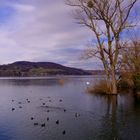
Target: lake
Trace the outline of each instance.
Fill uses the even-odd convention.
[[[140,98],[133,96],[130,93],[126,94],[121,94],[117,96],[100,96],[88,94],[86,91],[88,85],[85,83],[89,82],[91,84],[97,81],[101,77],[95,76],[62,76],[64,77],[56,76],[58,77],[34,78],[29,77],[21,78],[0,78],[0,140],[118,140],[140,140]]]

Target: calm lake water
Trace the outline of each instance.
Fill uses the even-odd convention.
[[[140,140],[140,99],[135,97],[130,94],[126,94],[115,96],[107,97],[91,95],[86,92],[87,85],[86,84],[87,81],[93,83],[99,79],[99,77],[77,76],[74,77],[71,76],[67,77],[63,77],[63,80],[60,80],[60,77],[36,78],[1,78],[0,81],[0,140],[118,140]]]

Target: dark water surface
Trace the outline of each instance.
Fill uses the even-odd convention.
[[[104,97],[92,95],[85,92],[87,87],[86,82],[95,82],[99,77],[90,77],[84,76],[78,77],[68,77],[64,77],[61,81],[59,77],[37,78],[1,78],[0,81],[0,140],[118,140],[140,140],[140,99],[135,97],[130,94],[121,95],[109,97]],[[43,125],[45,122],[45,126]]]

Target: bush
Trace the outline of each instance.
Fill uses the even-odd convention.
[[[110,90],[110,89],[107,84],[107,81],[106,80],[102,80],[100,81],[94,85],[90,87],[88,87],[88,91],[89,93],[102,94],[107,94],[111,93]]]
[[[134,73],[132,77],[134,85],[133,89],[136,90],[140,90],[140,73],[136,73],[135,75]]]
[[[132,89],[132,88],[134,84],[132,78],[132,73],[124,72],[126,73],[121,73],[121,75],[117,84],[118,90],[121,91],[127,91],[131,89]]]
[[[127,91],[131,89],[131,90],[135,91],[139,91],[140,89],[140,73],[124,73],[126,74],[122,74],[121,77],[120,81],[118,83],[118,89],[121,91]]]
[[[122,79],[119,81],[117,86],[119,90],[127,90],[132,88],[133,86],[133,81],[130,79],[124,79],[126,78]]]

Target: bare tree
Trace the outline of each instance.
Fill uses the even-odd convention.
[[[133,25],[129,17],[130,17],[131,12],[134,5],[137,1],[138,0],[66,0],[66,3],[71,6],[75,7],[75,10],[74,15],[79,24],[84,25],[90,29],[94,34],[96,38],[96,44],[93,48],[91,52],[90,50],[89,56],[92,57],[94,56],[99,58],[101,61],[103,65],[106,75],[107,82],[110,89],[111,94],[117,94],[117,82],[115,74],[116,68],[117,62],[118,64],[118,59],[121,47],[120,40],[121,33],[122,33],[124,29],[128,28],[133,26]]]

